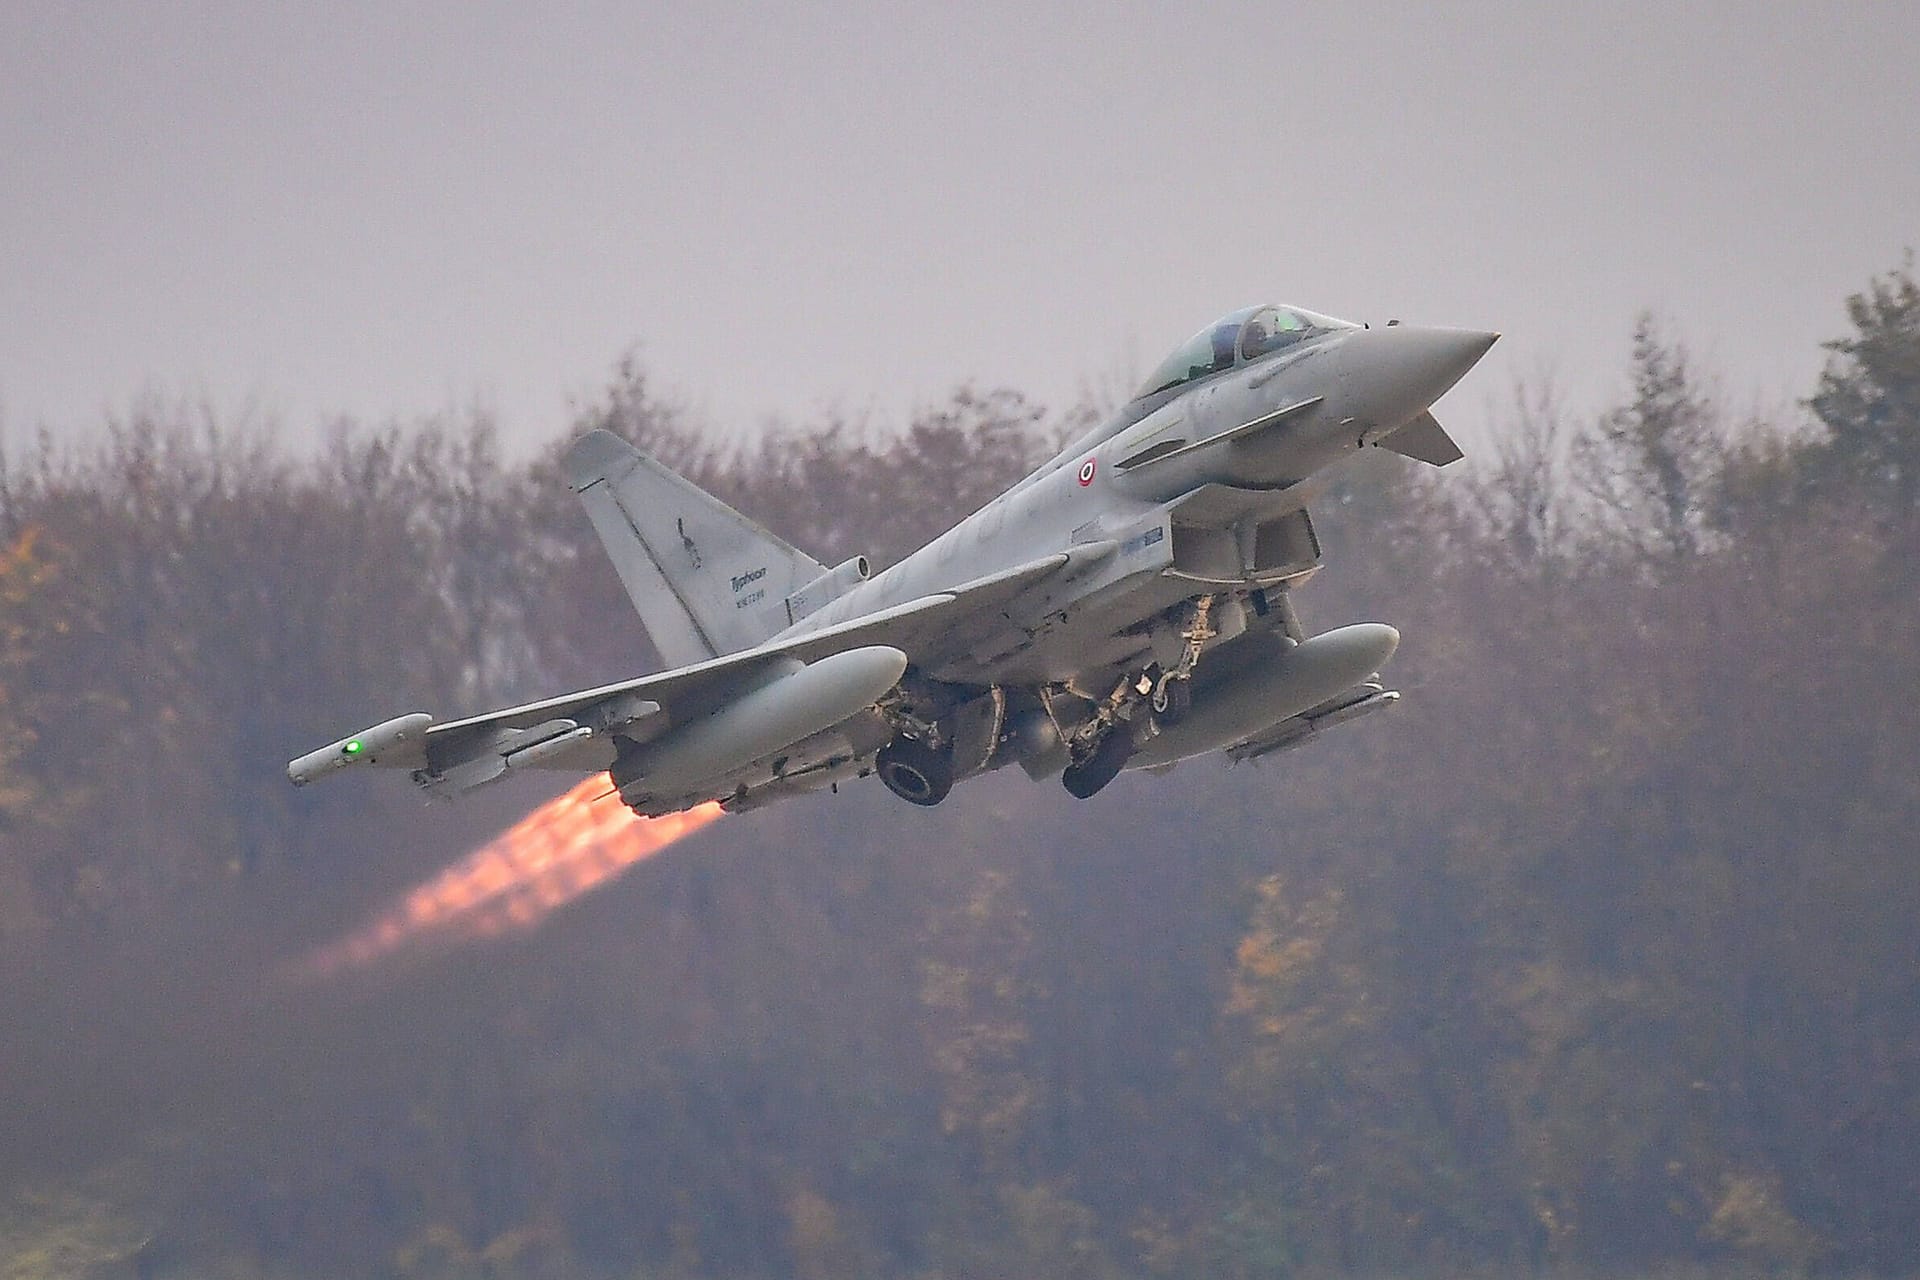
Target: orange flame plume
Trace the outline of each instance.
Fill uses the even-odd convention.
[[[718,818],[724,810],[712,801],[686,811],[642,819],[620,802],[595,804],[607,795],[610,782],[603,774],[591,777],[537,809],[495,839],[411,891],[358,930],[315,952],[305,969],[321,977],[363,965],[430,937],[485,937],[531,928],[560,906],[580,896]]]

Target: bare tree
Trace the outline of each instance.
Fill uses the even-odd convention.
[[[1696,555],[1701,549],[1712,479],[1722,459],[1719,409],[1694,370],[1685,346],[1666,338],[1651,313],[1642,313],[1635,325],[1631,354],[1632,392],[1629,401],[1602,416],[1593,430],[1573,442],[1572,477],[1592,502],[1598,530],[1648,561],[1670,561]]]

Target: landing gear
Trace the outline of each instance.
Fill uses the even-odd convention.
[[[1124,674],[1109,694],[1096,702],[1079,690],[1068,690],[1093,705],[1091,711],[1074,715],[1067,724],[1055,713],[1052,688],[1042,687],[1040,697],[1060,741],[1066,744],[1074,759],[1062,772],[1062,784],[1075,798],[1088,799],[1109,784],[1123,769],[1139,743],[1187,718],[1193,703],[1191,676],[1207,643],[1220,635],[1212,619],[1215,598],[1203,595],[1182,607],[1177,622],[1180,645],[1178,662],[1168,670],[1153,662]]]
[[[1148,700],[1156,727],[1169,727],[1182,721],[1191,709],[1193,696],[1190,678],[1167,673],[1161,675],[1155,682]]]
[[[897,735],[876,755],[875,766],[883,783],[897,796],[919,806],[937,806],[949,793],[955,780],[951,749],[937,749],[916,738]]]
[[[1116,725],[1103,736],[1090,755],[1081,761],[1067,766],[1062,775],[1062,782],[1066,790],[1077,799],[1088,799],[1101,790],[1117,776],[1134,750],[1133,733],[1124,725]]]
[[[1151,713],[1153,726],[1156,730],[1173,726],[1183,720],[1191,709],[1193,697],[1191,678],[1207,643],[1219,634],[1212,621],[1213,597],[1203,595],[1186,606],[1180,625],[1181,654],[1177,662],[1171,669],[1163,669],[1157,664],[1150,666],[1137,687]]]

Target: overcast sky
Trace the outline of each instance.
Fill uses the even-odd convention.
[[[1446,406],[1466,437],[1515,375],[1551,366],[1575,404],[1599,404],[1620,386],[1634,313],[1660,312],[1741,399],[1789,400],[1810,390],[1823,340],[1845,331],[1843,300],[1920,239],[1920,4],[1397,4],[967,5],[31,3],[0,5],[0,409],[9,432],[86,430],[145,388],[263,407],[303,437],[328,413],[409,417],[480,400],[521,440],[550,438],[633,345],[660,382],[727,430],[834,406],[888,420],[968,379],[1018,387],[1051,404],[1141,374],[1193,329],[1243,303],[1281,299],[1341,316],[1497,327],[1507,338]]]

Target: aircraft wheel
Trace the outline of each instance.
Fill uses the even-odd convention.
[[[1156,724],[1163,726],[1171,726],[1183,720],[1191,709],[1193,696],[1190,678],[1163,678],[1155,686],[1150,698],[1150,705]]]
[[[1133,752],[1134,747],[1131,732],[1124,726],[1117,726],[1108,732],[1088,758],[1079,764],[1070,765],[1063,771],[1062,781],[1067,791],[1077,799],[1088,799],[1101,790],[1117,776]]]
[[[876,768],[883,782],[894,794],[920,807],[937,805],[950,793],[954,780],[951,753],[937,750],[914,738],[896,736],[876,755]]]

